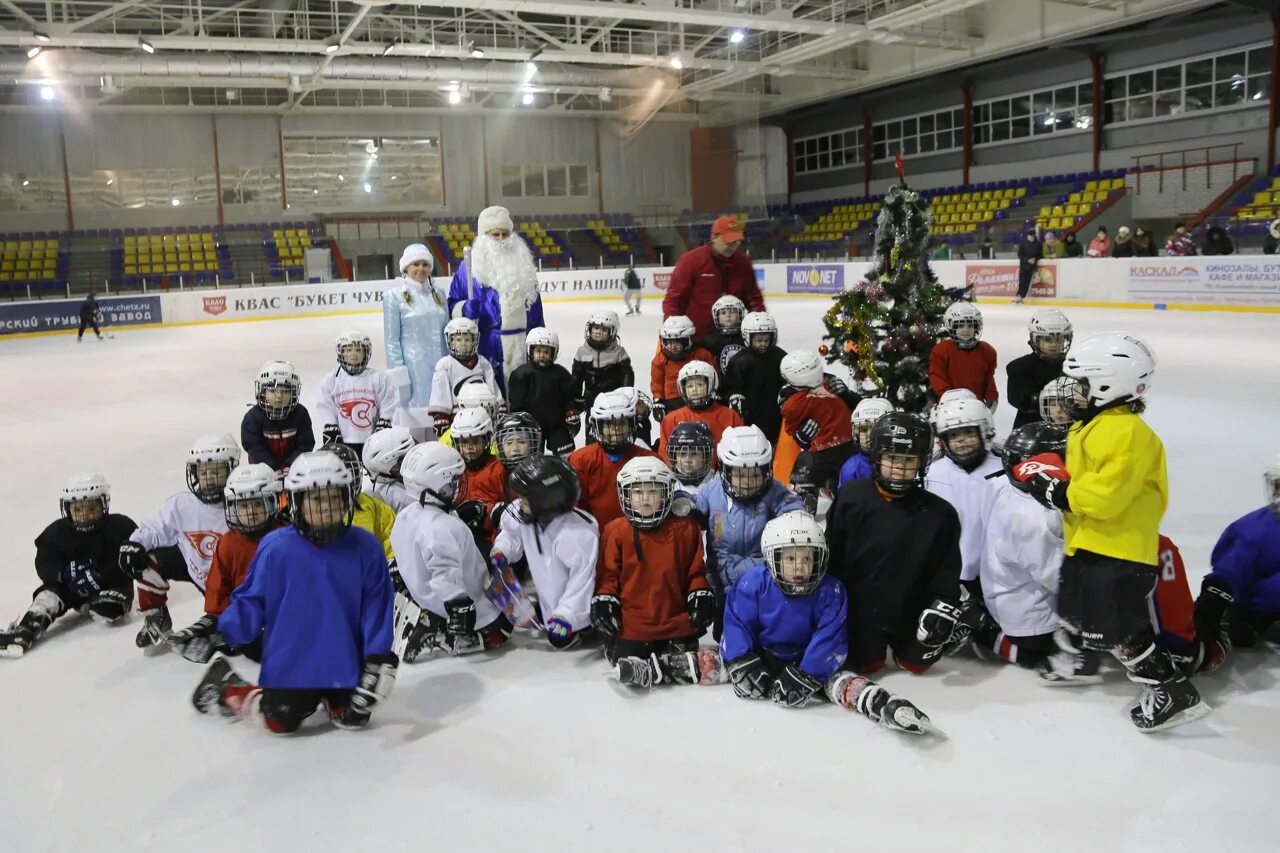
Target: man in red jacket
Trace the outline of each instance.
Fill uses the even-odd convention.
[[[715,330],[711,312],[713,303],[723,295],[732,295],[742,300],[750,311],[765,311],[765,303],[758,286],[750,257],[739,249],[744,234],[736,218],[722,215],[712,225],[710,243],[687,252],[677,261],[663,305],[663,318],[682,314],[691,318],[696,330],[695,340],[701,340]]]

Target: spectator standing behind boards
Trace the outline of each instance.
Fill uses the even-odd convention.
[[[734,216],[720,216],[712,225],[710,243],[687,252],[679,258],[673,271],[669,288],[663,302],[663,319],[681,315],[689,317],[695,328],[694,340],[700,340],[713,332],[712,305],[723,295],[731,295],[741,299],[749,311],[766,311],[765,303],[758,286],[750,256],[739,249],[744,233]]]
[[[1126,226],[1121,226],[1117,232],[1117,236],[1112,247],[1111,256],[1117,258],[1127,258],[1135,256],[1136,248],[1135,242],[1131,237],[1130,229]]]
[[[1113,244],[1105,226],[1100,226],[1090,243],[1087,252],[1088,257],[1094,258],[1107,257],[1111,256]]]
[[[1061,244],[1061,249],[1065,258],[1080,258],[1084,256],[1084,247],[1078,242],[1074,233],[1068,233],[1064,238]]]
[[[1196,244],[1188,231],[1184,223],[1180,222],[1175,225],[1175,232],[1166,240],[1165,253],[1170,256],[1193,256],[1197,254]]]
[[[633,267],[629,266],[624,273],[624,302],[627,307],[627,315],[640,314],[640,306],[642,291],[642,282]]]
[[[1028,293],[1039,262],[1044,257],[1043,248],[1034,231],[1030,231],[1023,242],[1018,246],[1019,272],[1018,294],[1012,302],[1016,304],[1022,304]]]
[[[1280,248],[1280,219],[1276,219],[1271,222],[1263,246],[1263,253],[1270,255],[1276,254]]]
[[[427,247],[419,242],[406,247],[398,264],[402,274],[383,295],[384,341],[388,380],[400,390],[400,399],[405,407],[425,410],[430,398],[432,374],[436,364],[446,353],[443,330],[449,318],[444,295],[433,286],[431,279],[434,261]]]
[[[1042,258],[1047,259],[1059,259],[1065,257],[1065,248],[1052,231],[1045,231],[1043,238]]]
[[[91,290],[79,308],[79,326],[77,342],[80,342],[87,327],[91,326],[98,340],[104,340],[99,328],[100,309],[95,294]]]
[[[1139,257],[1155,257],[1157,254],[1155,241],[1151,234],[1141,227],[1137,227],[1134,233],[1132,256]]]
[[[1203,255],[1230,255],[1235,253],[1235,247],[1225,230],[1220,226],[1215,225],[1208,229],[1203,250]]]
[[[990,231],[984,233],[979,244],[978,253],[978,259],[991,260],[995,258],[995,247]]]

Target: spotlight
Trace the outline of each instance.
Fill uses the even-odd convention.
[[[324,49],[326,53],[331,54],[335,53],[340,49],[341,45],[337,37],[333,37],[326,41]]]
[[[155,47],[147,40],[140,35],[138,38],[138,48],[146,53],[151,54],[155,54]]]
[[[43,101],[51,101],[55,99],[56,94],[53,88],[49,86],[45,86],[40,88],[40,96]]]
[[[396,46],[395,42],[388,42],[384,47],[381,53],[382,56],[386,56],[392,53]]]
[[[33,31],[33,37],[38,41],[46,44],[51,42],[51,36],[41,31]]]
[[[735,30],[730,34],[729,40],[731,44],[740,44],[745,38],[745,33],[741,30]]]
[[[675,70],[682,70],[684,66],[682,60],[676,55],[672,55],[669,60],[670,67]]]
[[[448,102],[452,105],[456,105],[460,103],[462,99],[461,93],[456,90],[448,92]]]
[[[25,187],[29,186],[30,182],[29,179],[24,178],[22,181],[22,186]]]
[[[313,188],[313,195],[318,194],[318,188]]]
[[[340,182],[344,182],[346,177],[342,174],[340,172],[337,176],[337,178]]]
[[[27,50],[26,54],[29,59],[33,59],[40,54],[43,50],[42,46],[36,45],[31,47]]]
[[[367,193],[371,193],[372,189],[370,182],[365,182],[362,186],[363,190]]]
[[[525,92],[522,97],[522,104],[526,106],[532,105],[534,101],[534,96],[532,92]]]
[[[475,46],[474,42],[471,42],[469,50],[469,55],[474,59],[481,59],[486,55],[482,48]]]
[[[602,87],[599,92],[599,100],[603,103],[609,103],[612,99],[612,92],[610,87]]]
[[[180,205],[180,200],[176,197],[171,199],[171,205],[175,207]]]
[[[538,65],[532,60],[528,60],[525,65],[527,77],[531,77],[537,74],[538,70]]]

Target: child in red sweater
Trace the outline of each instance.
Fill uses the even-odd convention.
[[[814,351],[796,350],[784,357],[779,368],[786,384],[780,395],[784,432],[791,435],[802,450],[792,471],[791,486],[804,499],[812,514],[816,509],[819,490],[834,488],[841,467],[854,451],[852,423],[852,413],[858,399],[839,378],[825,375],[822,360]]]
[[[710,428],[714,443],[718,445],[722,432],[729,427],[744,425],[741,416],[735,411],[717,400],[715,394],[719,382],[713,365],[696,359],[686,363],[679,371],[677,383],[680,396],[685,405],[664,419],[661,426],[661,446],[665,448],[675,427],[684,422],[695,421],[704,423]]]
[[[714,357],[703,347],[694,345],[695,326],[688,317],[681,315],[667,317],[661,326],[659,346],[651,365],[651,389],[654,400],[652,411],[655,419],[661,423],[666,414],[674,411],[684,405],[680,396],[678,378],[680,369],[689,361],[698,360],[711,363]]]
[[[949,306],[944,315],[944,324],[951,338],[939,342],[932,349],[930,355],[929,382],[934,395],[939,397],[948,390],[959,388],[969,389],[993,411],[999,398],[994,378],[997,361],[997,351],[989,344],[980,340],[983,324],[980,310],[971,303],[960,302]]]

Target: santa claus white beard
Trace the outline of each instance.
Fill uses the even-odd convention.
[[[476,280],[494,289],[499,295],[502,317],[502,328],[507,329],[522,328],[526,321],[526,311],[532,305],[537,293],[537,279],[536,266],[531,251],[520,236],[513,234],[503,242],[483,233],[474,240],[471,255],[472,271]]]

